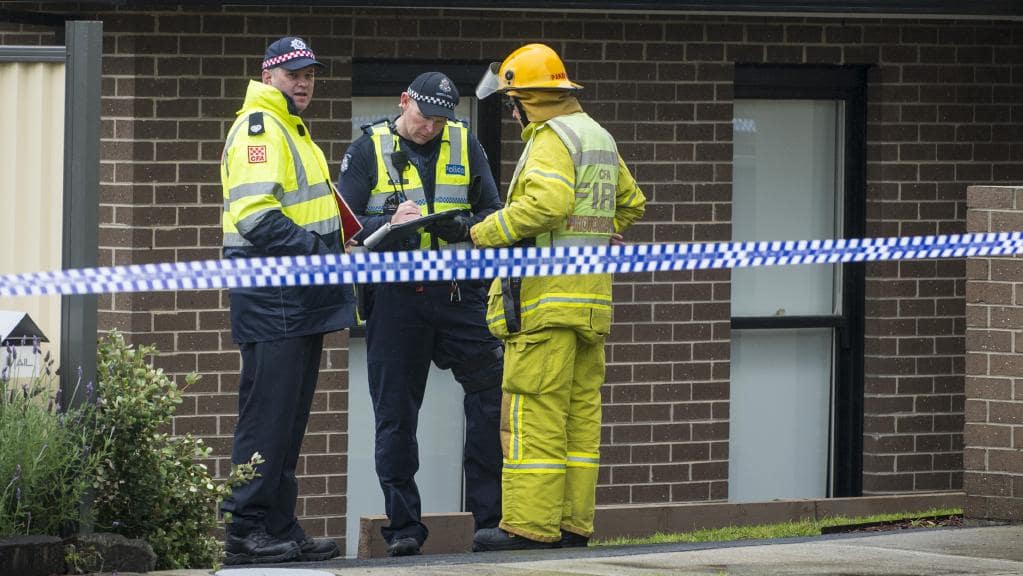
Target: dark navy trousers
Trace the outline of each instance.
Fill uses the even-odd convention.
[[[241,537],[261,525],[270,534],[286,540],[302,541],[306,536],[295,515],[298,487],[295,472],[316,386],[323,343],[323,334],[272,341],[240,344],[242,367],[239,388],[239,414],[232,451],[232,464],[248,463],[252,453],[259,451],[265,462],[257,467],[260,477],[234,489],[232,495],[222,503],[221,510],[233,516],[227,530]]]
[[[497,526],[501,516],[501,479],[502,457],[499,433],[503,360],[494,352],[502,347],[501,342],[491,335],[485,323],[486,291],[481,282],[459,282],[460,301],[452,301],[451,283],[426,284],[380,284],[373,286],[367,328],[367,350],[369,383],[376,421],[375,448],[376,471],[385,499],[385,509],[391,524],[381,530],[388,543],[397,538],[414,537],[421,545],[429,534],[421,519],[421,500],[414,477],[420,465],[416,432],[431,362],[443,369],[451,369],[455,378],[467,391],[463,402],[466,424],[463,458],[466,506],[473,515],[477,529]]]

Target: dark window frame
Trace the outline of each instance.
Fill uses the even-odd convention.
[[[834,451],[830,456],[834,472],[830,479],[832,497],[862,496],[863,454],[863,436],[865,263],[842,264],[843,314],[832,316],[771,317],[732,317],[731,329],[774,329],[827,327],[834,328],[838,337],[834,407],[835,412]],[[845,101],[845,157],[843,238],[862,238],[866,228],[866,140],[867,66],[793,65],[754,65],[736,64],[734,90],[735,99],[824,99]]]

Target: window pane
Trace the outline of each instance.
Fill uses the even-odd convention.
[[[826,497],[829,462],[829,433],[831,417],[833,330],[826,328],[791,330],[732,330],[729,471],[729,501],[752,501],[782,498],[809,498]]]
[[[842,103],[834,101],[738,100],[735,104],[733,212],[733,240],[783,240],[836,238],[841,235],[836,202],[841,206],[842,140],[841,127]],[[732,270],[732,316],[830,315],[836,312],[835,265],[802,265],[794,266]]]

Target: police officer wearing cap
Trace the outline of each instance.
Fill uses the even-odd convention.
[[[243,287],[229,290],[232,336],[241,349],[242,365],[239,386],[239,413],[234,436],[232,464],[246,463],[257,451],[265,462],[257,466],[258,477],[236,489],[221,505],[227,528],[225,564],[243,564],[327,560],[341,553],[335,540],[308,538],[295,516],[298,487],[295,472],[317,381],[324,334],[350,327],[354,322],[355,291],[350,284],[295,287]],[[317,72],[324,67],[301,38],[287,37],[275,41],[266,50],[259,82],[249,81],[244,103],[228,133],[221,164],[224,205],[222,222],[224,254],[227,258],[274,257],[340,253],[345,242],[326,160],[301,117],[312,99]]]
[[[419,466],[416,430],[431,361],[442,369],[450,369],[463,388],[466,423],[464,458],[466,505],[474,517],[476,529],[496,527],[500,520],[501,504],[500,490],[502,461],[499,432],[503,356],[501,342],[491,335],[485,322],[486,290],[482,281],[377,284],[369,288],[362,302],[367,313],[367,348],[369,385],[376,419],[375,464],[390,524],[382,529],[391,556],[416,555],[429,534],[421,519],[421,501],[414,477]],[[339,190],[360,220],[364,230],[355,239],[363,239],[386,223],[398,224],[444,210],[459,210],[457,217],[428,225],[411,236],[383,241],[375,250],[440,250],[472,247],[467,243],[469,228],[502,206],[482,145],[454,115],[460,96],[452,80],[437,71],[420,74],[400,96],[401,115],[362,127],[365,133],[352,144],[342,160]]]

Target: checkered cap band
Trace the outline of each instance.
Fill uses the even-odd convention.
[[[263,61],[262,66],[263,70],[274,67],[291,60],[304,57],[316,60],[314,53],[311,50],[304,49],[300,50],[295,50]]]
[[[451,110],[455,110],[455,103],[449,100],[420,94],[410,87],[406,90],[410,97],[418,102],[423,102],[443,107]]]

